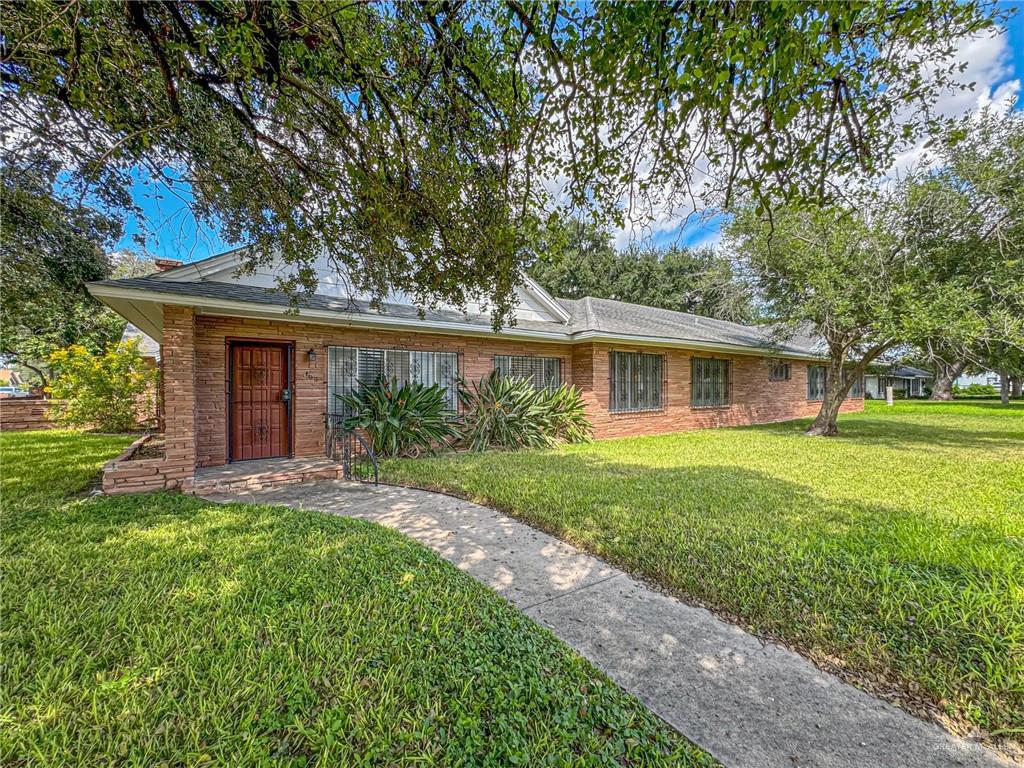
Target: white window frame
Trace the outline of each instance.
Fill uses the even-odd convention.
[[[554,357],[519,355],[493,355],[493,368],[501,377],[523,379],[529,380],[536,390],[555,390],[562,384],[562,358]]]
[[[457,352],[336,346],[329,346],[326,381],[327,393],[327,410],[329,414],[341,413],[341,400],[335,395],[356,392],[359,387],[373,385],[379,378],[396,379],[400,385],[411,382],[429,385],[440,384],[445,388],[448,407],[455,412],[458,408],[459,356]]]

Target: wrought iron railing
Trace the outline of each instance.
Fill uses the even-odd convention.
[[[343,478],[378,484],[379,476],[377,459],[372,447],[360,432],[345,427],[344,422],[347,417],[343,414],[324,414],[325,432],[325,447],[328,458],[341,463],[343,468]]]

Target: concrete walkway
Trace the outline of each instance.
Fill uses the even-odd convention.
[[[210,500],[288,505],[373,521],[397,530],[425,544],[502,595],[577,650],[674,727],[730,767],[917,768],[927,766],[1005,766],[1009,764],[976,743],[961,740],[823,672],[794,652],[762,641],[700,609],[653,591],[615,568],[494,510],[439,494],[385,486],[375,487],[334,480],[249,492],[223,493],[207,496]]]

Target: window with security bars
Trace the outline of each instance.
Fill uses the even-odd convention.
[[[774,362],[770,364],[769,371],[769,381],[785,381],[791,379],[791,365],[788,363]]]
[[[809,401],[822,400],[824,399],[826,384],[826,366],[812,365],[808,367],[807,390],[807,398]]]
[[[691,361],[691,406],[696,408],[707,407],[725,406],[729,404],[730,386],[730,364],[728,360],[694,357]]]
[[[610,352],[609,408],[610,412],[628,412],[658,410],[663,407],[663,359],[661,355],[640,353]]]
[[[443,352],[377,349],[349,347],[330,347],[328,351],[328,371],[327,380],[328,412],[332,414],[343,414],[343,403],[338,396],[355,392],[365,386],[373,385],[383,379],[396,379],[400,383],[419,383],[427,386],[439,385],[445,389],[447,402],[452,411],[458,410],[458,353]]]
[[[536,390],[552,390],[558,388],[561,383],[561,359],[556,357],[535,357],[525,356],[495,355],[494,360],[494,369],[503,378],[528,379]]]

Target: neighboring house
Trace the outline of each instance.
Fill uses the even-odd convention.
[[[966,387],[974,384],[992,386],[998,389],[1000,386],[1000,377],[998,373],[991,371],[985,371],[978,374],[966,374],[962,375],[956,379],[955,385],[961,387]]]
[[[162,413],[160,393],[155,386],[136,396],[136,411],[140,424],[162,428]],[[151,337],[139,329],[133,323],[128,322],[122,334],[121,341],[137,341],[138,349],[143,361],[152,367],[158,368],[160,359],[160,345]],[[179,266],[180,262],[174,262],[175,266]]]
[[[865,376],[865,390],[869,398],[878,399],[885,399],[886,387],[891,386],[897,392],[908,398],[921,397],[925,396],[925,387],[929,381],[933,379],[933,375],[927,371],[909,366],[895,365],[885,368],[876,368],[874,372]]]
[[[341,409],[337,396],[383,374],[445,387],[454,408],[458,378],[477,379],[494,371],[531,378],[539,387],[568,382],[580,389],[597,437],[652,434],[703,427],[764,423],[814,415],[824,392],[823,358],[814,342],[801,337],[777,348],[765,329],[604,299],[556,300],[529,278],[517,289],[516,323],[495,333],[483,306],[471,305],[465,313],[449,307],[420,311],[401,295],[390,296],[378,312],[362,297],[350,298],[346,283],[324,261],[316,266],[321,279],[316,295],[299,297],[296,309],[276,286],[278,265],[247,275],[235,275],[241,253],[236,251],[141,278],[89,283],[89,292],[160,343],[167,458],[178,466],[185,486],[194,469],[250,458],[323,456],[325,416]],[[843,405],[847,411],[864,407],[859,392]]]
[[[31,396],[31,392],[22,388],[23,380],[19,372],[3,366],[0,370],[0,399],[15,398],[25,398]]]

